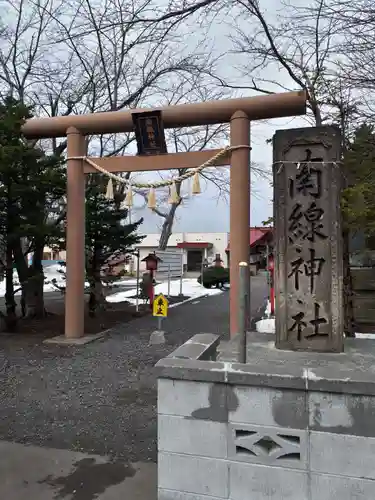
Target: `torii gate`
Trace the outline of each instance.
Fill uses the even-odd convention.
[[[302,115],[306,113],[307,94],[303,90],[262,96],[169,106],[161,109],[164,127],[172,128],[226,123],[230,123],[230,146],[244,146],[230,152],[230,161],[223,157],[215,164],[219,166],[230,165],[230,333],[233,337],[238,331],[239,306],[239,262],[249,262],[250,192],[250,121]],[[67,206],[66,263],[67,271],[65,313],[65,336],[70,339],[84,336],[85,219],[85,173],[98,172],[81,158],[86,155],[86,145],[85,136],[90,135],[133,131],[132,114],[150,110],[138,109],[119,112],[106,112],[83,115],[74,115],[46,118],[33,118],[27,121],[23,127],[23,132],[26,137],[32,139],[67,137]],[[89,158],[108,172],[124,172],[153,171],[196,167],[210,159],[221,150],[206,150],[202,151],[148,156]]]

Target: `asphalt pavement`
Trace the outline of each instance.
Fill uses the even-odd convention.
[[[78,500],[113,500],[119,498],[135,500],[156,500],[156,381],[153,368],[156,362],[197,333],[214,333],[229,337],[229,291],[219,295],[198,299],[171,309],[163,325],[167,341],[165,345],[148,345],[150,333],[157,327],[153,317],[143,317],[114,329],[101,341],[80,347],[65,347],[39,344],[31,346],[0,337],[0,480],[3,496],[9,500],[49,499]],[[264,306],[267,292],[266,281],[261,277],[254,277],[251,288],[251,308],[253,317],[259,316],[260,308]]]

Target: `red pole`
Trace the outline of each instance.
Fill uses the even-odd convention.
[[[275,295],[273,283],[270,290],[270,297],[271,311],[271,315],[274,315],[275,311]],[[273,276],[272,279],[273,281]]]
[[[153,270],[150,270],[150,283],[149,294],[150,306],[151,310],[153,309],[154,293],[154,286],[153,282],[154,278]]]
[[[271,315],[275,315],[275,300],[274,279],[274,260],[272,255],[269,260],[269,266],[268,271],[269,269],[270,285],[270,303]]]

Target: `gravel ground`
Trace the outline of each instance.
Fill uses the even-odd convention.
[[[149,335],[156,327],[156,320],[151,317],[140,318],[112,330],[109,336],[101,341],[76,348],[24,343],[20,340],[0,336],[0,439],[50,447],[107,455],[133,462],[156,460],[156,382],[153,369],[156,362],[196,333],[206,332],[228,335],[228,304],[229,292],[220,295],[197,300],[170,310],[168,319],[163,323],[167,341],[164,346],[148,346]],[[252,288],[252,315],[265,303],[266,285],[264,278],[254,278]]]

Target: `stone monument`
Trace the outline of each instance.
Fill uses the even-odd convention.
[[[340,163],[341,140],[339,128],[330,126],[312,128],[294,129],[277,131],[273,139],[274,153],[274,213],[275,235],[275,285],[276,307],[276,347],[281,349],[310,351],[343,352],[343,331],[344,327],[343,306],[343,247],[340,205],[342,178]]]

